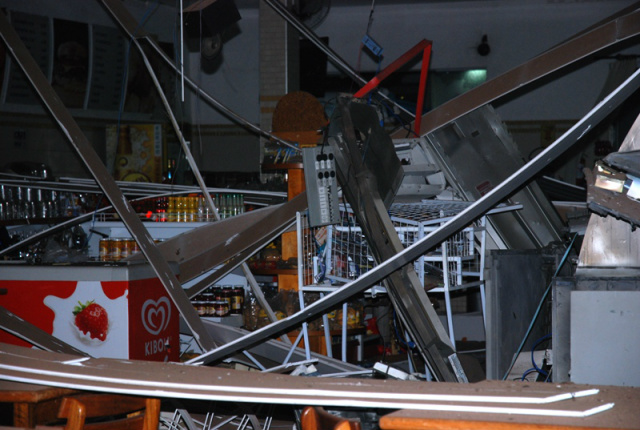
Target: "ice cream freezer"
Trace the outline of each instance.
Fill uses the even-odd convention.
[[[30,265],[10,262],[0,264],[0,305],[20,317],[59,339],[95,357],[101,357],[163,361],[178,361],[180,352],[179,325],[178,311],[160,281],[147,263],[133,264],[129,263],[109,264],[94,262],[77,265]],[[0,330],[0,342],[28,346],[27,342]]]

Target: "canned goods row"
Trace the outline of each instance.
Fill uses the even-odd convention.
[[[114,261],[119,261],[130,256],[140,253],[140,249],[136,241],[131,238],[102,238],[99,243],[99,261],[103,261],[107,262]]]
[[[225,316],[231,314],[242,314],[244,303],[244,287],[241,285],[232,286],[216,286],[208,288],[193,298],[192,302],[199,315],[204,316]],[[224,307],[219,306],[224,303]]]

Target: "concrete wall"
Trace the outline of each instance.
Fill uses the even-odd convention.
[[[489,0],[479,1],[436,2],[428,5],[409,4],[402,7],[386,4],[375,7],[370,34],[384,49],[384,67],[423,38],[433,41],[431,70],[451,70],[473,68],[487,68],[488,80],[541,53],[598,21],[633,3],[632,1],[598,1]],[[528,97],[512,101],[500,108],[499,112],[505,120],[572,119],[580,117],[593,105],[606,77],[607,61],[600,61],[592,67],[571,74],[531,93]],[[357,63],[360,40],[366,31],[369,8],[342,7],[335,10],[317,30],[318,35],[330,37],[330,44],[344,59],[355,67]],[[481,57],[475,49],[486,33],[491,49],[489,56]],[[377,65],[367,56],[362,54],[360,68],[364,71],[374,71]],[[640,53],[636,46],[635,53]]]

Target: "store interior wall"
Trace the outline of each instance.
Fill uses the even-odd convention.
[[[531,0],[527,1],[488,0],[407,4],[400,7],[384,3],[375,8],[369,34],[384,48],[382,68],[424,38],[434,41],[431,70],[451,70],[485,68],[490,79],[550,48],[598,21],[634,2],[619,0],[596,0],[587,2]],[[209,64],[203,62],[198,52],[186,51],[185,69],[206,91],[256,125],[259,117],[258,9],[240,8],[242,18],[226,36],[220,58]],[[259,139],[220,114],[191,92],[186,90],[184,103],[176,97],[177,113],[184,124],[190,124],[194,157],[210,171],[259,171]],[[581,117],[596,104],[613,59],[601,59],[583,69],[574,71],[516,98],[511,98],[495,106],[504,121],[572,121]],[[360,42],[367,29],[371,5],[354,6],[334,6],[325,21],[313,30],[321,37],[328,37],[330,46],[354,68],[360,71],[375,71],[378,66],[367,54],[359,55]],[[35,133],[28,127],[30,119],[42,124],[42,112],[4,104],[0,110],[25,115],[19,127],[6,114],[0,119],[1,145],[13,145],[9,157],[32,159],[36,153],[40,156],[55,147],[71,154],[70,146],[52,123],[50,133]],[[115,25],[99,3],[82,0],[65,0],[66,7],[42,0],[28,1],[0,0],[0,7],[84,22]],[[167,44],[177,39],[174,8],[162,2],[150,16],[145,28]],[[129,0],[124,3],[139,20],[153,3]],[[110,121],[117,120],[117,112],[72,112],[76,115]],[[55,172],[63,172],[67,166],[64,154],[49,159]],[[480,56],[475,48],[486,33],[491,49],[488,56]],[[133,120],[148,121],[166,120],[167,118],[142,116]],[[99,132],[90,136],[97,147],[102,147]],[[207,161],[201,158],[203,146],[209,146]],[[25,139],[25,146],[15,145],[15,136]],[[335,73],[335,69],[329,65],[328,73]],[[638,47],[632,47],[630,53],[637,53]],[[75,168],[69,174],[81,173]]]

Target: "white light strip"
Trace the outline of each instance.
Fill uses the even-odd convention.
[[[341,391],[337,390],[307,389],[265,387],[247,387],[223,385],[214,385],[175,383],[164,381],[137,380],[62,372],[40,369],[32,369],[4,364],[0,364],[0,368],[25,373],[36,373],[43,375],[100,382],[150,387],[154,388],[216,392],[235,393],[245,393],[255,395],[270,395],[320,397],[343,398],[347,396],[365,399],[404,401],[437,401],[485,403],[532,404],[547,404],[570,399],[594,395],[598,393],[599,389],[592,389],[566,393],[541,398],[535,397],[464,395],[438,394],[402,393],[354,391],[350,390]],[[286,381],[280,381],[284,385]]]
[[[393,402],[358,400],[352,397],[342,397],[339,402],[339,406],[367,408],[405,409],[452,412],[485,413],[493,414],[526,415],[557,417],[582,418],[597,414],[613,408],[614,403],[607,403],[584,411],[541,409],[485,406],[455,405],[448,405],[408,402]],[[12,377],[3,374],[2,378],[19,382],[42,384],[84,390],[106,391],[134,395],[141,395],[159,397],[184,398],[202,400],[261,403],[298,405],[303,404],[321,406],[338,406],[337,402],[324,399],[307,398],[295,396],[289,397],[263,397],[239,396],[220,394],[213,395],[209,394],[194,394],[177,391],[132,389],[118,388],[80,384],[70,384],[58,383],[45,379]]]

